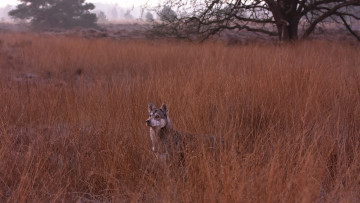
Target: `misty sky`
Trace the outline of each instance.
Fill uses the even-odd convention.
[[[146,0],[88,0],[85,2],[96,3],[103,3],[114,4],[118,4],[119,7],[131,7],[132,5],[136,6],[140,6],[145,4],[148,1]],[[16,0],[0,0],[0,7],[3,7],[7,5],[16,5],[20,2]],[[149,3],[155,5],[160,1],[158,0],[149,0]]]

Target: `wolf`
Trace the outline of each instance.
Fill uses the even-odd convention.
[[[215,147],[219,141],[224,145],[223,140],[211,135],[207,136],[199,136],[195,137],[193,134],[185,133],[181,133],[173,129],[172,124],[168,115],[168,109],[165,103],[158,109],[151,103],[149,103],[148,106],[149,117],[146,121],[146,125],[150,128],[150,136],[152,144],[152,151],[156,158],[164,161],[168,161],[178,159],[183,165],[184,159],[184,152],[194,146],[195,138],[206,140],[214,154]]]
[[[152,151],[156,158],[165,161],[172,157],[176,154],[181,156],[181,152],[185,149],[185,135],[182,135],[180,132],[173,130],[171,121],[168,115],[168,109],[165,103],[158,109],[151,103],[149,103],[148,106],[149,117],[146,121],[146,125],[150,128],[150,136],[152,143]]]

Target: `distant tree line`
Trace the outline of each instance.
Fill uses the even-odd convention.
[[[110,21],[104,11],[99,10],[95,11],[95,5],[91,3],[86,3],[85,0],[18,0],[21,2],[7,14],[14,19],[25,22],[30,22],[33,27],[38,28],[71,28],[79,26],[84,27],[96,27],[96,23],[106,23]],[[132,13],[135,9],[134,6],[125,10],[119,8],[116,3],[110,9],[108,13],[110,19],[115,20],[122,18],[127,19],[135,19]],[[155,19],[149,11],[145,17],[146,21],[151,22]],[[105,4],[99,4],[104,6]]]
[[[70,28],[78,26],[85,27],[96,27],[97,18],[96,14],[89,12],[96,7],[91,3],[85,3],[85,0],[20,0],[21,3],[13,10],[10,11],[9,14],[12,18],[23,20],[29,20],[34,27],[38,27],[43,28],[47,27],[58,28]]]

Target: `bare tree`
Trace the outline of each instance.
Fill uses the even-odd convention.
[[[108,20],[104,12],[103,11],[99,11],[97,15],[97,22],[100,23],[107,23],[108,21]]]
[[[147,12],[145,16],[146,21],[149,22],[154,22],[154,18],[152,13],[151,12]]]
[[[134,5],[133,4],[132,8],[126,10],[125,14],[124,15],[125,18],[128,19],[133,19],[133,17],[131,13],[134,9]]]
[[[359,39],[358,35],[351,27],[352,22],[360,21],[360,0],[192,0],[190,4],[183,0],[168,0],[156,9],[162,21],[155,23],[154,30],[159,33],[169,36],[184,38],[188,38],[191,36],[201,36],[203,40],[224,30],[247,30],[253,32],[263,33],[274,36],[278,36],[280,40],[288,41],[307,38],[315,29],[320,24],[332,19],[332,22],[340,23],[346,27],[351,33]],[[162,18],[164,8],[176,10],[176,14],[175,18]],[[300,27],[302,31],[300,36],[299,31]]]

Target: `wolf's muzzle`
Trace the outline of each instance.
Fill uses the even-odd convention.
[[[147,120],[146,121],[146,125],[149,126],[151,121],[149,119]]]

